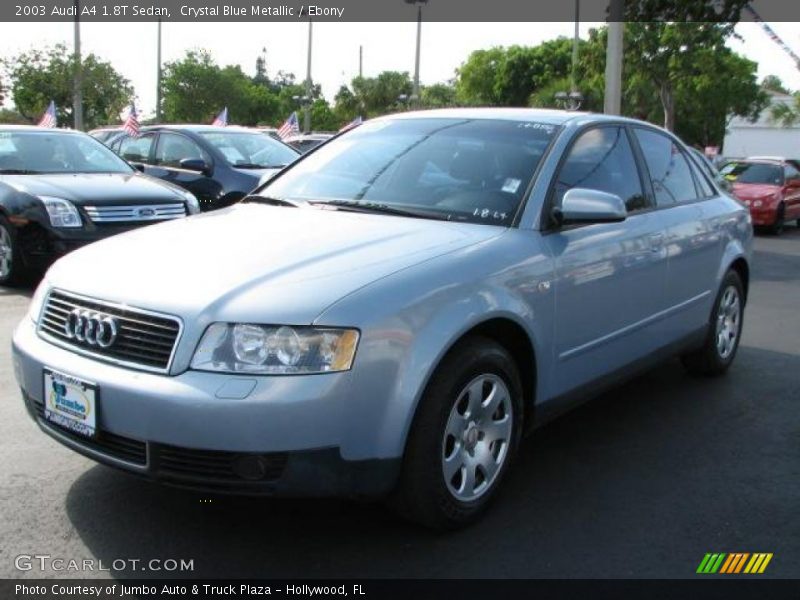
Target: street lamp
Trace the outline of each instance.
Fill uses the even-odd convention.
[[[403,0],[408,4],[417,6],[417,31],[416,44],[415,65],[413,86],[413,90],[411,100],[414,104],[417,102],[420,96],[419,80],[420,60],[421,31],[422,17],[422,6],[428,3],[429,0]]]

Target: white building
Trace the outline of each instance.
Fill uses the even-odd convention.
[[[800,158],[800,124],[796,124],[792,127],[785,127],[771,119],[771,108],[780,104],[794,105],[795,99],[791,95],[770,91],[770,105],[765,108],[754,123],[740,117],[733,117],[727,129],[723,144],[722,153],[725,157],[734,158],[739,158],[751,156],[779,156],[795,158]]]

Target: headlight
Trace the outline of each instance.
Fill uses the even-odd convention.
[[[41,313],[44,300],[49,288],[49,287],[45,279],[38,286],[33,294],[29,308],[28,314],[35,324],[37,323]]]
[[[191,192],[184,191],[182,195],[187,205],[187,214],[191,215],[200,213],[199,201],[197,199]]]
[[[191,369],[239,373],[282,374],[305,374],[344,371],[351,369],[359,337],[358,330],[308,327],[270,326],[243,324],[214,323],[207,329],[196,350],[191,363]]]
[[[72,203],[64,199],[47,196],[39,196],[46,208],[52,227],[69,228],[81,227],[82,223],[79,213]]]

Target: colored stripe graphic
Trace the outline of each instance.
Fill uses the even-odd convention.
[[[760,574],[765,572],[767,566],[773,557],[773,553],[706,553],[703,558],[696,571],[699,574],[738,574],[742,573],[747,574]]]

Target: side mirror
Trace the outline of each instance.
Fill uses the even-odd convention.
[[[555,222],[559,225],[603,223],[621,222],[627,218],[627,212],[624,201],[617,195],[595,190],[583,188],[574,188],[567,191],[564,196],[560,207],[554,207],[552,214]]]
[[[210,166],[203,159],[199,158],[187,158],[179,161],[180,168],[187,170],[199,172],[207,175],[210,171]]]

